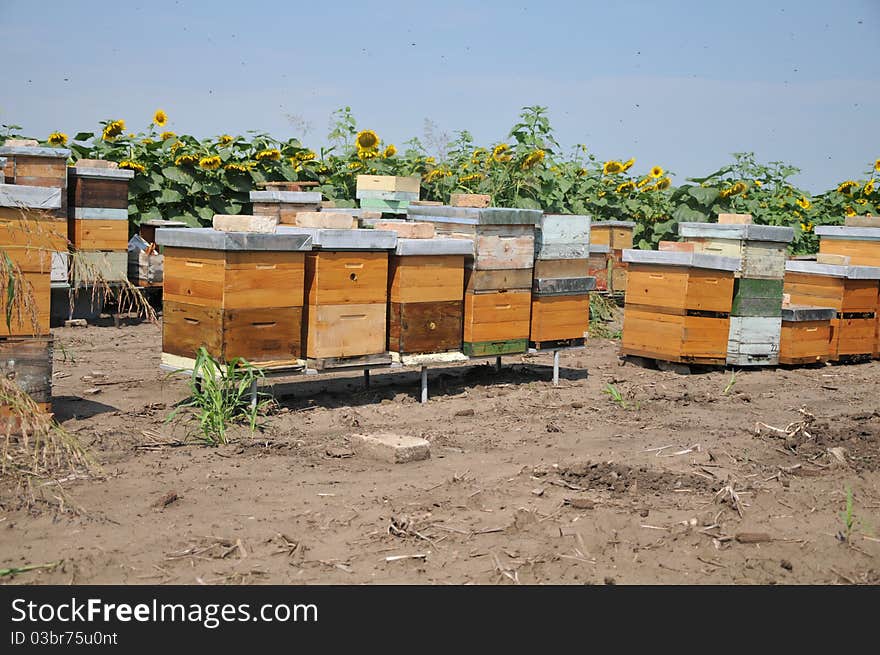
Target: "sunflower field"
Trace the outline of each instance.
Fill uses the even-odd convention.
[[[281,142],[264,133],[226,134],[200,140],[168,129],[168,115],[159,109],[144,132],[130,132],[122,119],[103,120],[99,130],[68,135],[58,131],[39,141],[42,145],[71,147],[73,161],[82,158],[113,160],[136,173],[130,186],[129,213],[133,227],[148,219],[163,218],[208,225],[214,214],[250,213],[249,192],[270,181],[307,181],[338,207],[353,206],[357,174],[421,175],[423,199],[447,202],[451,193],[489,193],[494,205],[538,209],[556,213],[591,214],[595,220],[611,219],[636,221],[635,242],[642,249],[656,248],[657,241],[675,238],[675,224],[680,221],[710,221],[720,212],[751,213],[757,223],[795,227],[794,253],[809,253],[817,250],[816,224],[841,224],[845,216],[870,215],[880,212],[880,158],[852,178],[821,194],[812,195],[789,182],[800,169],[781,162],[759,163],[751,153],[735,153],[731,163],[708,175],[688,178],[677,187],[659,162],[640,169],[633,158],[602,159],[581,143],[566,153],[556,141],[545,107],[525,107],[504,142],[479,145],[467,131],[458,132],[441,157],[431,154],[417,137],[399,146],[384,142],[374,130],[359,130],[350,108],[337,109],[327,147],[312,149],[293,138]],[[4,125],[0,143],[9,138],[22,138],[19,125]]]

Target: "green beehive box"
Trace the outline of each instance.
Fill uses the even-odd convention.
[[[731,316],[748,317],[781,317],[783,291],[783,280],[739,278],[735,280]]]

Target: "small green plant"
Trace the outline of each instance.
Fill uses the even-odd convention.
[[[196,410],[202,440],[207,445],[228,444],[227,429],[229,424],[242,419],[247,420],[251,431],[255,431],[258,416],[270,399],[264,398],[255,403],[251,402],[251,394],[258,381],[264,377],[265,373],[242,358],[233,358],[225,366],[211,356],[204,347],[200,347],[193,368],[190,384],[191,397],[180,405],[166,418],[169,422],[182,410],[188,408]]]
[[[628,409],[628,405],[624,399],[621,393],[615,386],[608,382],[602,392],[608,394],[612,401],[616,403],[623,409]]]
[[[845,511],[840,513],[840,515],[843,525],[843,531],[838,533],[838,539],[846,543],[850,543],[853,530],[857,522],[857,518],[854,513],[853,493],[851,486],[846,489],[846,500]]]
[[[722,392],[723,395],[726,396],[731,392],[737,381],[737,372],[734,370],[731,374],[730,379],[725,387]]]

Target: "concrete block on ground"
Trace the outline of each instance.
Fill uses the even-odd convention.
[[[353,434],[351,438],[352,445],[356,452],[361,455],[390,463],[404,463],[424,460],[430,457],[429,441],[421,438],[391,433]]]

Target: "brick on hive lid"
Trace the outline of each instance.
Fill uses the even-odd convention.
[[[420,200],[412,201],[408,204],[411,206],[442,206],[443,204],[442,202],[436,201]]]
[[[718,216],[718,224],[737,224],[744,225],[753,223],[753,218],[751,214],[720,213]]]
[[[295,221],[294,226],[301,227],[331,229],[351,229],[356,227],[357,223],[353,214],[338,212],[298,212],[295,217]]]
[[[274,234],[277,228],[278,220],[276,216],[256,215],[218,215],[213,216],[213,226],[214,230],[227,232],[250,232],[270,234]]]
[[[488,208],[491,203],[491,196],[487,194],[475,194],[453,193],[450,198],[450,205],[454,207]]]
[[[75,168],[84,168],[107,169],[118,169],[118,163],[113,161],[98,159],[79,159],[75,164]]]
[[[435,235],[435,227],[433,223],[426,222],[393,220],[377,221],[373,224],[373,229],[380,230],[387,230],[396,231],[398,238],[419,239],[432,239]]]
[[[696,244],[692,242],[659,241],[658,250],[663,251],[686,252],[694,252]]]
[[[847,227],[863,227],[880,228],[880,216],[853,216],[845,218],[844,225]]]
[[[331,200],[322,200],[321,203],[321,208],[336,208],[336,206],[335,201]]]
[[[4,146],[11,147],[38,147],[40,143],[36,140],[32,139],[7,139],[3,144]]]
[[[844,266],[850,266],[850,256],[826,253],[818,253],[816,256],[816,262],[822,264],[826,264]]]

